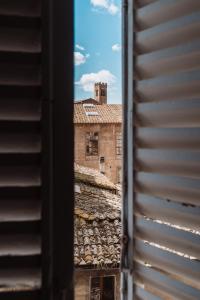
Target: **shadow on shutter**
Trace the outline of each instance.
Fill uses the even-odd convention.
[[[194,0],[159,0],[155,1],[141,0],[133,1],[129,0],[128,11],[125,5],[125,35],[128,30],[128,52],[124,48],[124,65],[127,82],[124,83],[125,108],[133,106],[134,116],[128,115],[128,125],[133,117],[132,131],[134,136],[134,142],[125,138],[125,148],[132,148],[134,166],[133,193],[128,192],[132,189],[132,184],[127,178],[133,171],[133,164],[125,163],[125,179],[128,186],[124,198],[124,231],[129,237],[129,243],[134,244],[133,269],[133,299],[178,299],[183,300],[200,299],[200,194],[200,106],[199,102],[200,92],[200,1]],[[130,275],[130,247],[125,247],[122,267],[125,274],[128,269]],[[124,300],[130,292],[131,286],[126,290],[127,277],[124,275]],[[126,64],[131,54],[134,59],[133,64]],[[127,213],[133,207],[134,217]],[[134,86],[128,78],[132,75],[134,79]],[[134,10],[129,9],[134,2]],[[129,157],[126,151],[125,161]],[[134,237],[129,233],[133,229]],[[130,35],[134,36],[132,44]],[[130,224],[134,218],[133,228]],[[129,10],[129,18],[126,14]]]
[[[40,98],[41,90],[41,34],[40,1],[24,0],[17,1],[0,1],[0,8],[0,129],[0,299],[39,299],[41,283],[41,206],[40,198],[41,178],[40,162],[41,154],[41,135],[40,130],[41,108]]]
[[[0,7],[0,299],[38,300],[43,299],[73,299],[73,293],[73,1],[27,0],[0,0]]]

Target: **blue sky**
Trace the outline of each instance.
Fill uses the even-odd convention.
[[[93,97],[93,85],[95,81],[101,81],[108,82],[108,103],[121,103],[121,13],[121,0],[75,0],[75,98],[76,100]]]

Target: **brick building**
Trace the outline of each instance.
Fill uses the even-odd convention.
[[[118,104],[107,104],[107,83],[96,83],[94,87],[94,93],[95,99],[91,98],[75,102],[74,109],[75,137],[75,162],[80,165],[96,169],[103,173],[115,183],[121,183],[122,134],[121,132],[122,128],[122,105]]]

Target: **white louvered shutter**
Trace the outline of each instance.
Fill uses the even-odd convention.
[[[200,273],[200,129],[200,1],[196,0],[143,0],[133,1],[124,1],[124,33],[125,37],[124,56],[125,145],[124,221],[125,246],[123,251],[123,267],[124,271],[123,284],[124,299],[141,299],[189,299],[200,299],[200,287],[199,283]]]

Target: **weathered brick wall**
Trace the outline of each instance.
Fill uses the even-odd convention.
[[[117,183],[118,172],[117,169],[121,167],[121,156],[116,155],[116,132],[121,132],[121,125],[115,124],[87,124],[81,125],[75,124],[75,159],[76,163],[84,166],[93,168],[99,170],[99,158],[104,156],[105,160],[105,175],[109,178],[115,183]],[[99,155],[94,157],[93,156],[87,157],[86,154],[86,132],[99,132]]]

